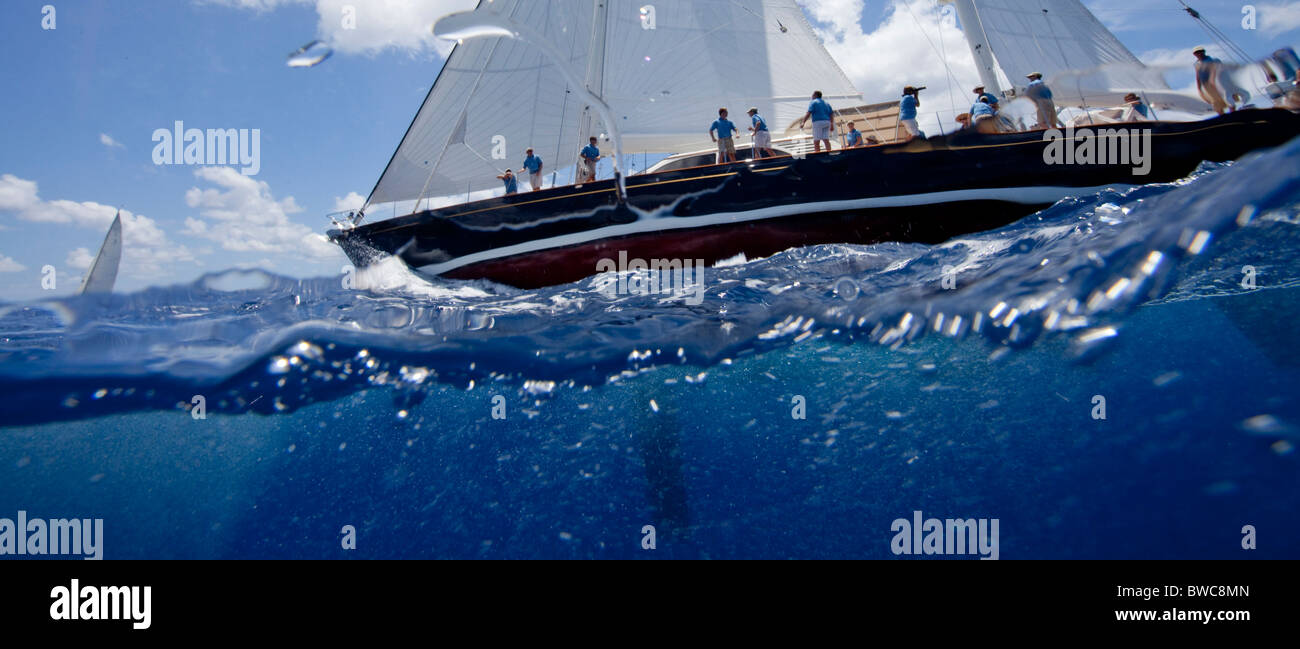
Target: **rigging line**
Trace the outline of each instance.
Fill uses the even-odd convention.
[[[561,168],[560,163],[563,148],[567,110],[567,104],[571,94],[571,90],[566,81],[565,86],[565,93],[562,102],[562,107],[557,137],[556,152],[553,160],[552,183],[552,187],[556,186],[558,179],[558,169],[568,167],[568,164]],[[578,30],[574,29],[570,41],[569,57],[571,61],[574,54],[574,48],[577,42]],[[576,176],[576,165],[575,167],[575,178]]]
[[[903,0],[903,3],[909,14],[911,16],[932,49],[936,54],[940,54],[937,48],[934,47],[933,41],[926,32],[924,28],[910,6],[910,0]],[[950,68],[945,60],[943,60],[947,79],[952,82],[953,86],[960,87],[960,85],[953,76]]]
[[[946,69],[948,67],[946,52],[946,47],[943,36],[943,32],[942,15],[938,25],[938,32],[941,49],[941,56]],[[950,107],[954,114],[958,113],[956,105],[955,93],[950,90],[948,94],[950,99]],[[940,128],[942,133],[942,119],[940,119]]]
[[[499,45],[504,39],[499,37],[493,43],[487,58],[476,79],[474,85],[466,96],[465,102],[461,112],[461,119],[465,118],[470,102],[480,85],[486,71],[490,65]],[[448,135],[441,152],[432,166],[415,204],[415,211],[418,212],[420,201],[424,199],[424,194],[428,187],[448,149],[452,143],[451,139],[458,129],[459,121]]]
[[[1048,34],[1057,45],[1061,56],[1061,63],[1067,71],[1074,69],[1065,53],[1061,40],[1055,33],[1049,12],[1041,0],[1039,4],[1045,22],[1047,26]],[[1075,89],[1080,99],[1081,107],[1088,119],[1090,125],[1093,125],[1092,115],[1088,110],[1087,100],[1082,91],[1082,75],[1074,74]]]
[[[528,146],[532,147],[532,141],[536,139],[538,105],[540,100],[541,90],[541,84],[543,73],[541,69],[539,69],[536,76],[536,80],[533,98],[533,109],[530,115],[529,134],[529,141]],[[550,26],[551,11],[552,5],[547,2],[542,24],[545,26]],[[545,29],[543,29],[543,34],[545,37]]]
[[[1198,11],[1191,7],[1183,0],[1178,0],[1187,14],[1197,21],[1212,39],[1219,41],[1232,56],[1239,57],[1239,63],[1248,63],[1251,57],[1224,33],[1202,16]]]
[[[996,54],[993,49],[985,27],[980,9],[976,3],[972,1],[971,5],[981,34],[983,38],[983,46],[996,65],[1000,67]],[[1011,86],[1008,90],[1015,91],[1015,82],[1010,80],[1010,76],[1006,74],[1004,69],[1004,77],[1006,75]],[[997,69],[990,70],[996,82],[1000,87],[1000,81],[997,81]],[[1006,93],[1002,92],[1003,98],[1006,98]],[[976,65],[979,65],[977,60]]]

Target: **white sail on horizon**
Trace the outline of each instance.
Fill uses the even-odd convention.
[[[724,105],[742,131],[747,125],[746,108],[756,106],[771,125],[783,124],[803,114],[812,90],[821,90],[829,99],[858,104],[862,97],[821,44],[795,0],[656,0],[647,16],[644,0],[556,0],[552,2],[497,0],[478,9],[499,12],[541,34],[568,57],[568,66],[579,71],[604,71],[592,84],[612,110],[626,152],[672,153],[707,144],[709,125]],[[555,66],[526,41],[500,37],[470,39],[456,46],[366,204],[387,203],[501,187],[495,176],[507,168],[518,170],[526,148],[532,147],[546,164],[545,174],[573,165],[582,146],[584,106],[568,88]],[[597,3],[608,3],[604,26],[593,24]],[[590,46],[603,28],[604,49],[595,53]],[[607,130],[597,122],[593,135]]]

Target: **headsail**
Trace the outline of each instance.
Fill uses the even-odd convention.
[[[504,13],[514,21],[530,25],[568,56],[571,68],[588,73],[589,86],[611,106],[627,152],[673,153],[708,142],[707,130],[719,107],[728,106],[738,124],[749,106],[757,106],[771,124],[785,123],[804,113],[811,90],[821,89],[829,99],[861,97],[820,43],[795,0],[657,0],[648,14],[642,0],[499,0],[478,9]],[[561,74],[527,42],[506,38],[480,38],[458,43],[368,200],[370,205],[500,187],[495,177],[501,169],[518,167],[528,146],[544,159],[548,171],[573,165],[581,146],[585,108],[566,87]],[[605,47],[591,47],[601,34]],[[597,118],[591,133],[603,132]]]
[[[1008,85],[1022,89],[1026,84],[1025,75],[1040,71],[1048,79],[1069,79],[1052,87],[1060,102],[1097,99],[1133,90],[1169,88],[1160,74],[1147,68],[1078,0],[944,0],[954,4],[984,84],[988,89],[1009,90]],[[995,79],[988,63],[991,55],[1003,75]]]
[[[78,294],[93,293],[109,293],[113,290],[120,262],[122,249],[122,228],[119,210],[109,229],[105,239],[98,253],[87,271]]]

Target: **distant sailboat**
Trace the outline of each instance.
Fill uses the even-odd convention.
[[[1147,173],[1126,164],[1061,164],[1050,158],[1044,131],[986,134],[965,131],[921,139],[807,155],[806,137],[773,142],[778,157],[750,159],[748,143],[736,146],[741,162],[715,165],[700,145],[719,107],[727,106],[744,132],[744,109],[754,105],[770,125],[785,125],[803,116],[813,89],[875,128],[890,117],[889,105],[860,106],[862,98],[822,45],[795,0],[659,0],[647,17],[641,0],[499,0],[478,5],[482,23],[498,25],[457,43],[366,203],[327,233],[359,268],[391,255],[429,274],[466,279],[484,278],[524,288],[566,283],[590,276],[609,258],[704,259],[707,265],[742,254],[753,260],[791,247],[824,243],[935,242],[1013,222],[1064,198],[1097,192],[1101,187],[1174,181],[1186,176],[1203,160],[1225,161],[1300,136],[1300,116],[1285,110],[1252,110],[1196,122],[1142,122],[1140,130],[1150,137]],[[1024,90],[1009,78],[1033,71],[1061,75],[1098,70],[1056,90],[1062,104],[1076,94],[1084,106],[1138,88],[1151,93],[1170,92],[1076,0],[956,0],[957,10],[986,86],[1011,97]],[[572,167],[589,135],[607,141],[600,111],[614,120],[625,151],[680,155],[632,177],[570,185],[559,184],[553,170]],[[435,209],[426,200],[498,187],[503,169],[516,168],[529,147],[543,158],[552,187]],[[366,211],[381,203],[406,215],[363,225]],[[520,38],[502,25],[527,25],[526,31],[546,41],[542,49]],[[575,99],[581,94],[593,95],[607,106],[593,107]],[[585,80],[585,94],[564,83],[575,77]],[[558,63],[538,53],[560,51]],[[1086,142],[1089,152],[1108,142]]]
[[[122,250],[122,228],[119,210],[108,230],[106,237],[98,253],[87,271],[80,288],[79,294],[95,293],[112,293],[120,263]]]

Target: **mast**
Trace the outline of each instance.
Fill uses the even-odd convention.
[[[608,28],[608,3],[612,0],[593,0],[592,32],[589,46],[585,84],[588,91],[597,98],[603,99],[605,72],[606,47]],[[596,113],[591,105],[586,105],[581,113],[579,132],[580,136],[579,147],[585,146],[590,138],[595,132]]]
[[[985,33],[973,0],[940,0],[941,2],[954,5],[957,12],[961,28],[971,50],[982,83],[988,92],[996,96],[1001,94],[997,73],[997,67],[989,41]]]

